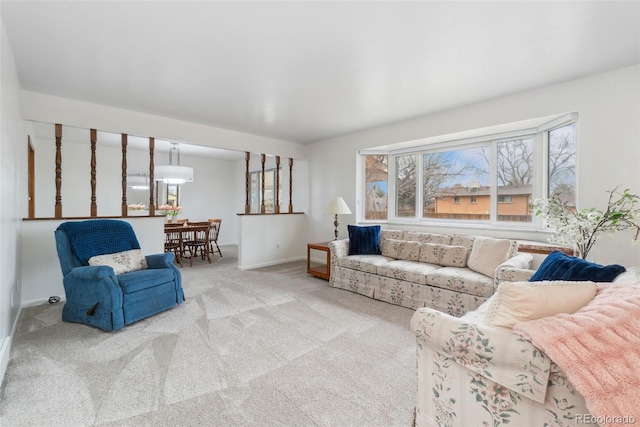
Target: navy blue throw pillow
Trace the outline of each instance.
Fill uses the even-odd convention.
[[[622,265],[615,264],[604,266],[584,260],[580,258],[570,256],[560,251],[553,251],[547,256],[533,276],[528,280],[531,282],[549,280],[578,281],[609,282],[613,281],[618,275],[626,270]]]
[[[348,225],[349,241],[349,255],[362,255],[375,254],[377,255],[381,254],[379,243],[379,239],[381,227],[380,225],[372,226],[360,226]]]

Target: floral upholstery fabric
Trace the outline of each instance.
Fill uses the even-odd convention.
[[[490,297],[495,291],[493,279],[476,272],[470,270],[466,268],[450,267],[443,267],[434,274],[429,274],[426,279],[427,284],[441,288],[483,297]]]
[[[484,315],[485,303],[477,310],[458,318],[427,308],[417,310],[411,320],[411,326],[416,335],[417,347],[418,391],[416,411],[416,426],[423,426],[562,426],[575,426],[579,424],[575,414],[588,414],[584,400],[567,379],[563,371],[543,353],[531,344],[510,331],[483,325],[480,320]]]
[[[423,285],[427,284],[426,275],[440,268],[440,266],[426,263],[401,260],[394,260],[382,265],[378,266],[376,274],[384,276],[407,281]]]
[[[421,248],[421,243],[414,241],[408,241],[393,239],[385,239],[381,246],[382,255],[392,258],[404,260],[418,261]]]
[[[419,261],[443,266],[460,267],[466,267],[468,248],[461,246],[455,246],[440,244],[423,243],[421,246]]]
[[[446,245],[450,245],[452,240],[452,235],[444,234],[437,234],[422,232],[405,232],[404,235],[403,240],[410,241],[417,241],[421,243],[430,243]]]
[[[391,261],[394,261],[394,258],[387,257],[379,255],[351,255],[349,256],[338,258],[338,265],[344,267],[376,274],[378,266],[383,265]]]

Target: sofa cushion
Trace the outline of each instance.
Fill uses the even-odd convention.
[[[594,298],[598,286],[593,282],[580,281],[576,282],[566,281],[552,281],[530,282],[502,282],[495,294],[491,299],[483,323],[493,326],[511,328],[517,323],[541,318],[563,313],[573,314]]]
[[[354,255],[381,254],[379,242],[381,226],[377,225],[373,226],[362,226],[348,225],[349,241],[349,255]]]
[[[492,278],[494,277],[495,269],[502,263],[507,260],[511,245],[511,241],[507,239],[498,239],[487,237],[477,236],[474,241],[472,249],[467,264],[470,269],[474,271],[485,275]]]
[[[495,290],[492,279],[482,274],[472,271],[467,268],[451,267],[443,267],[428,274],[426,280],[428,285],[477,296],[486,297],[492,296]]]
[[[383,256],[399,259],[415,261],[418,261],[422,244],[416,241],[410,241],[391,239],[385,239],[381,246],[381,251]]]
[[[453,246],[441,244],[424,243],[421,245],[419,261],[443,266],[460,267],[465,267],[467,259],[467,248],[460,246]]]
[[[447,245],[451,244],[452,236],[447,234],[436,234],[424,232],[408,232],[410,231],[404,233],[404,240],[411,241],[417,241],[421,243],[430,243]]]
[[[116,275],[149,268],[145,257],[140,249],[134,249],[126,251],[108,254],[99,255],[89,258],[88,263],[91,266],[109,266],[113,268]]]
[[[366,272],[376,274],[377,270],[377,266],[382,265],[394,260],[393,258],[385,257],[381,255],[353,255],[350,256],[338,258],[338,265],[342,267]]]
[[[405,232],[402,230],[395,230],[383,229],[380,233],[380,245],[381,243],[381,246],[385,239],[390,239],[403,240],[403,237]]]
[[[471,250],[476,236],[469,235],[455,234],[452,237],[451,245],[456,246],[463,246],[467,248],[469,252],[469,254]]]
[[[531,282],[547,280],[583,281],[604,282],[612,282],[617,276],[626,270],[623,266],[615,264],[604,266],[565,254],[559,251],[552,251],[544,260],[538,269],[530,279]]]
[[[426,285],[426,275],[440,268],[440,266],[425,263],[403,260],[394,260],[377,267],[377,274],[383,276],[419,284]]]
[[[467,258],[466,262],[468,263],[468,259],[470,255],[474,240],[475,240],[475,236],[458,234],[452,234],[452,240],[451,245],[456,246],[462,246],[467,248]]]

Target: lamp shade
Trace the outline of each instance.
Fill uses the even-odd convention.
[[[184,166],[170,165],[165,165],[161,166],[157,166],[154,171],[154,180],[163,182],[169,184],[182,184],[186,182],[193,182],[193,168]]]
[[[325,211],[325,214],[330,214],[334,215],[343,214],[351,214],[351,212],[345,201],[344,201],[342,197],[336,197],[329,202]]]

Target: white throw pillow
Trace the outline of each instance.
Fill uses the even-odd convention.
[[[116,275],[128,272],[140,270],[149,268],[145,257],[140,249],[131,250],[122,252],[91,257],[88,262],[90,266],[110,266],[113,268]]]
[[[497,291],[491,298],[484,321],[485,324],[505,328],[511,328],[517,323],[555,315],[561,313],[567,313],[571,314],[583,307],[594,298],[597,290],[597,284],[593,282],[546,281],[538,282],[504,282],[500,284]]]
[[[475,238],[467,264],[470,269],[487,276],[493,278],[495,273],[495,269],[502,263],[508,259],[508,253],[511,245],[511,241],[507,239],[498,239],[479,236]]]

